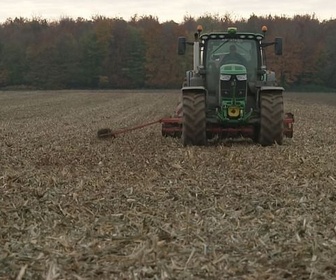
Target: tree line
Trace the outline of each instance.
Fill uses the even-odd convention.
[[[266,41],[270,41],[277,37],[283,37],[283,55],[277,58],[271,49],[266,50],[268,68],[275,71],[280,84],[288,88],[313,87],[336,89],[336,20],[320,21],[313,15],[298,15],[291,18],[280,16],[257,16],[252,14],[248,19],[233,20],[228,14],[223,16],[205,15],[199,18],[185,17],[183,22],[179,24],[173,21],[161,22],[154,16],[135,16],[128,21],[118,18],[94,17],[90,20],[66,18],[51,22],[45,19],[38,18],[28,19],[22,18],[8,19],[0,25],[0,88],[67,89],[109,88],[113,89],[152,88],[176,88],[180,87],[186,71],[192,68],[192,51],[182,57],[177,55],[177,38],[184,35],[191,40],[198,24],[202,24],[204,32],[222,31],[231,26],[235,26],[242,31],[261,33],[261,26],[267,25]]]

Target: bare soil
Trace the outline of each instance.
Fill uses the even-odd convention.
[[[158,119],[173,112],[178,100],[178,91],[96,91],[0,92],[0,279],[248,279],[336,279],[336,142],[335,138],[336,94],[306,94],[286,93],[285,109],[295,114],[295,131],[293,140],[286,139],[283,146],[262,147],[250,141],[226,141],[205,147],[183,147],[179,139],[161,137],[160,124],[107,140],[96,139],[97,130],[105,127],[120,128]]]

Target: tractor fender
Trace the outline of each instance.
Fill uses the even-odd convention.
[[[197,94],[204,93],[206,96],[207,90],[202,86],[191,86],[193,87],[187,86],[189,87],[184,87],[180,90],[182,90],[182,95],[187,92],[189,92],[187,93],[193,92]]]
[[[282,93],[284,92],[284,88],[283,87],[273,86],[261,86],[260,90],[260,94],[262,94],[264,92],[277,94]]]

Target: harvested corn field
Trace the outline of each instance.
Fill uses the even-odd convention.
[[[102,140],[96,138],[97,130],[105,127],[120,128],[158,119],[173,112],[178,100],[178,91],[118,91],[0,92],[0,279],[248,279],[336,279],[336,143],[335,136],[336,94],[301,94],[285,93],[285,110],[295,114],[294,138],[285,140],[283,146],[262,147],[250,141],[225,141],[204,147],[183,147],[179,139],[162,137],[160,124],[120,136],[114,139]]]

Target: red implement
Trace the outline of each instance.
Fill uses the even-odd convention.
[[[118,135],[126,133],[159,123],[162,123],[162,136],[181,137],[182,133],[182,117],[170,117],[168,118],[162,118],[155,121],[150,122],[139,125],[133,127],[121,129],[114,131],[108,128],[98,130],[97,135],[98,138],[114,138]],[[207,127],[207,133],[210,135],[219,135],[221,138],[238,137],[242,136],[248,138],[253,138],[255,134],[255,127],[251,125],[232,127],[224,127],[217,124],[209,124]],[[284,136],[288,138],[293,138],[293,129],[294,117],[292,113],[286,113],[284,120]]]

